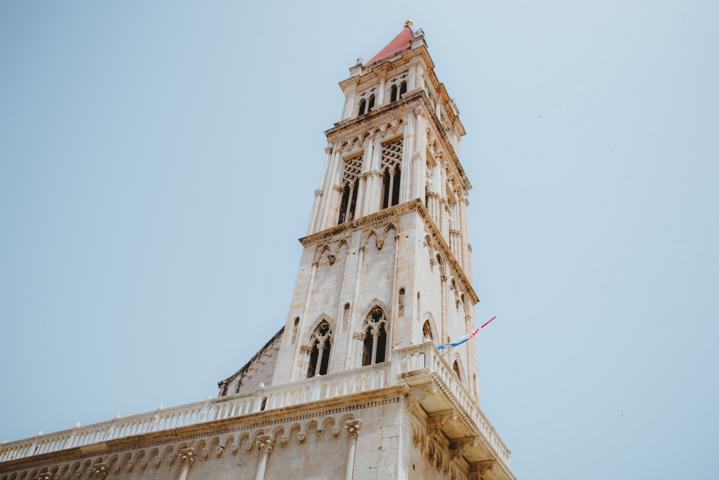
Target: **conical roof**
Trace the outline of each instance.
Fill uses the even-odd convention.
[[[401,32],[367,62],[364,65],[370,65],[376,63],[397,53],[410,47],[414,36],[413,32],[411,28],[411,23],[407,22]]]

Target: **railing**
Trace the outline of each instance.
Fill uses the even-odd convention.
[[[0,462],[72,448],[134,435],[173,429],[185,426],[240,416],[265,410],[278,409],[294,405],[372,390],[399,383],[397,374],[419,371],[425,371],[434,375],[464,410],[482,436],[483,440],[501,461],[509,465],[510,451],[480,409],[474,398],[456,376],[449,365],[430,342],[393,351],[391,360],[378,365],[350,370],[257,390],[251,393],[214,398],[203,401],[111,420],[0,445]]]
[[[508,466],[511,453],[509,449],[497,433],[493,426],[480,409],[474,398],[467,389],[459,380],[447,362],[432,343],[426,341],[424,344],[416,345],[399,349],[394,352],[399,363],[400,373],[406,373],[421,370],[426,370],[434,374],[439,378],[446,388],[454,397],[457,402],[467,413],[483,437],[485,441],[499,458]]]
[[[161,408],[154,411],[71,429],[0,445],[0,462],[36,455],[112,440],[118,438],[177,428],[200,423],[240,416],[265,410],[284,408],[288,406],[381,388],[389,384],[391,363],[386,362],[375,366],[335,373],[284,385],[257,390],[251,394],[241,394],[216,398],[166,409]]]

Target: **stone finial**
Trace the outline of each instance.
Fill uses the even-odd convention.
[[[413,25],[413,21],[410,19],[406,19],[403,26],[411,28]]]

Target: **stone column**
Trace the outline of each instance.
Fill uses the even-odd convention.
[[[399,198],[399,203],[407,202],[410,199],[412,183],[412,173],[411,162],[413,154],[415,131],[414,133],[415,116],[413,111],[409,111],[406,116],[406,120],[404,128],[403,144],[403,148],[401,166],[401,176]]]
[[[355,320],[355,316],[359,309],[357,308],[363,263],[365,250],[364,245],[360,245],[358,249],[356,272],[352,298],[350,305],[350,324],[349,329],[351,332],[357,322]],[[353,335],[348,335],[347,338],[346,351],[352,353],[345,357],[345,369],[354,368],[353,361],[356,355],[355,343],[350,343],[354,337]]]
[[[300,318],[300,324],[298,327],[298,338],[303,338],[304,333],[304,325],[306,321],[307,313],[310,305],[316,272],[319,265],[319,259],[316,258],[313,262],[304,302],[302,312]],[[301,378],[301,372],[303,365],[300,358],[301,341],[296,341],[297,345],[295,346],[292,361],[294,365],[291,368],[289,381],[296,378]]]
[[[260,457],[255,477],[255,480],[264,480],[266,468],[269,456],[272,450],[274,445],[274,441],[272,437],[264,435],[258,438],[256,444],[260,452]]]
[[[190,468],[194,462],[195,458],[195,453],[193,448],[182,448],[179,454],[179,458],[181,462],[181,468],[178,480],[187,480]]]
[[[367,213],[367,197],[371,195],[371,180],[367,174],[371,169],[373,145],[374,145],[374,133],[372,131],[363,152],[362,169],[359,180],[359,189],[357,197],[357,203],[356,207],[355,218],[359,218]]]
[[[412,155],[413,163],[413,185],[410,198],[419,198],[424,201],[425,193],[426,155],[427,144],[426,123],[426,119],[421,113],[421,109],[415,111],[416,124],[415,133],[415,147]]]
[[[342,120],[352,117],[353,113],[353,109],[355,101],[355,93],[354,88],[352,90],[346,93],[346,97],[342,115]]]
[[[346,469],[345,480],[352,480],[353,478],[355,456],[357,439],[361,424],[361,420],[349,420],[344,423],[344,427],[347,432],[350,439],[350,443],[348,451]]]
[[[447,321],[447,277],[446,273],[441,273],[440,279],[441,281],[440,287],[441,293],[441,320],[440,331],[441,338],[440,343],[448,342]]]
[[[368,187],[365,203],[365,214],[369,214],[378,211],[381,206],[381,183],[382,175],[380,170],[382,150],[381,140],[380,135],[375,133],[373,140],[372,154],[370,160],[368,171],[367,183]]]
[[[469,227],[467,213],[467,208],[470,201],[463,195],[459,201],[460,225],[463,263],[463,267],[467,278],[471,280],[471,265],[469,253]]]
[[[326,187],[323,190],[323,201],[319,217],[319,224],[315,231],[332,226],[337,218],[332,218],[335,212],[335,205],[341,194],[341,190],[338,186],[342,173],[341,169],[343,165],[339,148],[335,145],[332,155],[332,168],[330,169],[328,177],[325,183]]]
[[[384,98],[385,96],[386,82],[385,78],[381,78],[378,89],[377,94],[377,102],[376,106],[379,107],[383,106],[385,103]]]

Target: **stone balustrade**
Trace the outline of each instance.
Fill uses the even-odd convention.
[[[430,341],[425,343],[395,350],[394,354],[397,359],[400,368],[399,373],[404,374],[424,370],[435,375],[454,398],[458,405],[462,407],[480,434],[484,442],[495,454],[499,459],[509,466],[511,452],[497,433],[493,426],[480,409],[474,398],[466,387],[457,377],[446,360]]]
[[[260,388],[250,394],[242,394],[213,398],[203,401],[170,408],[160,408],[154,411],[115,419],[108,421],[48,434],[0,445],[0,462],[53,452],[146,433],[174,429],[191,425],[234,417],[347,395],[355,394],[400,383],[398,375],[416,371],[425,371],[434,375],[458,405],[464,409],[485,443],[501,461],[508,465],[510,452],[479,408],[474,398],[454,374],[451,368],[431,343],[426,343],[392,351],[391,360],[381,364],[320,376],[283,385]]]

